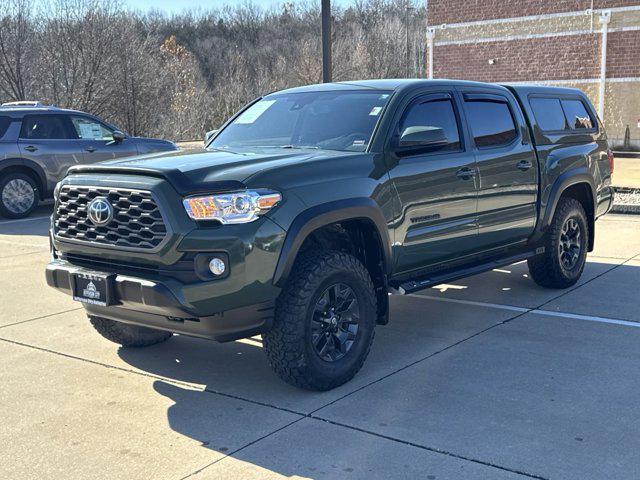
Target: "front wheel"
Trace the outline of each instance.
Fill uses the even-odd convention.
[[[277,301],[274,325],[263,337],[263,345],[270,364],[279,377],[289,384],[311,390],[329,390],[347,382],[359,371],[368,355],[373,340],[376,317],[376,300],[374,288],[368,272],[358,259],[345,253],[334,251],[306,254],[297,260],[290,278]]]
[[[38,206],[38,191],[36,182],[29,176],[22,173],[17,172],[15,173],[9,173],[0,180],[0,214],[6,218],[17,219],[26,217]]]
[[[544,240],[545,252],[528,260],[528,266],[532,278],[538,285],[548,288],[566,288],[575,284],[579,279],[585,267],[587,250],[589,243],[589,232],[586,214],[582,206],[577,200],[570,198],[562,198],[557,207],[551,224]]]

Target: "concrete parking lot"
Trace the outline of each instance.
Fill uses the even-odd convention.
[[[78,304],[45,286],[43,270],[48,258],[47,232],[49,207],[44,206],[29,220],[0,222],[0,401],[2,416],[0,431],[0,477],[14,479],[152,478],[157,479],[270,478],[274,477],[331,478],[513,479],[522,478],[589,479],[640,478],[640,367],[640,217],[609,215],[597,223],[596,245],[579,286],[563,291],[543,290],[528,279],[526,264],[517,264],[407,297],[392,297],[391,324],[378,329],[372,352],[362,371],[350,383],[330,392],[314,393],[297,390],[279,381],[266,364],[259,338],[224,344],[177,336],[166,343],[141,350],[121,349],[94,333]]]

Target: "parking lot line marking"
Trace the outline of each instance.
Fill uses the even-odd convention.
[[[26,222],[44,219],[49,219],[51,215],[46,215],[42,216],[32,217],[21,219],[2,221],[0,221],[0,228],[4,225],[14,224],[17,223]]]
[[[33,251],[20,253],[9,255],[0,255],[0,260],[4,259],[13,258],[20,256],[32,255],[37,254],[42,254],[42,253],[47,251],[47,249],[41,249],[39,250]]]
[[[523,313],[529,312],[531,309],[528,308],[515,306],[502,304],[498,304],[482,302],[466,300],[449,298],[439,297],[428,295],[410,294],[405,296],[407,296],[427,299],[451,303],[466,305],[479,306],[483,307],[500,309],[505,310]]]
[[[640,328],[640,323],[631,321],[604,317],[586,315],[576,314],[565,312],[551,311],[539,309],[534,309],[530,311],[530,313],[566,318],[603,323],[621,325]]]
[[[48,244],[44,244],[26,243],[14,240],[15,241],[0,239],[0,243],[11,245],[19,244],[19,246],[24,247],[22,246],[37,248],[47,249],[49,248]]]
[[[513,273],[509,270],[501,269],[498,268],[491,270],[495,272],[502,273],[510,274]]]
[[[0,336],[0,342],[5,342],[11,344],[70,359],[85,362],[103,367],[159,380],[192,389],[195,387],[199,391],[199,385],[151,373],[141,370],[131,369],[98,361],[68,353],[58,351],[45,347],[22,342]],[[205,386],[202,392],[221,396],[234,399],[261,406],[271,408],[298,415],[302,418],[306,418],[309,414],[302,412],[260,401],[247,398],[233,394],[215,390]]]
[[[577,314],[566,312],[554,311],[550,311],[537,308],[529,308],[475,301],[464,300],[460,299],[444,298],[426,295],[410,294],[405,296],[421,298],[443,302],[499,309],[524,313],[529,313],[573,319],[628,326],[640,328],[640,322],[631,321],[612,318],[586,315]]]
[[[80,310],[84,307],[78,307],[71,309],[53,313],[40,316],[33,318],[26,319],[3,325],[0,325],[0,329],[18,325],[43,319],[58,315],[59,315],[76,311]]]
[[[617,260],[627,260],[630,258],[627,256],[618,256],[604,255],[600,255],[589,253],[587,258],[587,262],[590,262],[588,261],[594,259]]]
[[[262,348],[263,344],[260,342],[251,338],[243,338],[245,339],[240,339],[236,340],[236,342],[258,347]]]

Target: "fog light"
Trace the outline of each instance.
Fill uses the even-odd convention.
[[[226,270],[226,266],[224,261],[218,258],[214,258],[210,260],[209,264],[209,268],[212,273],[217,276],[224,274],[225,270]]]

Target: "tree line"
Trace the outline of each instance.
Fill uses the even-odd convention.
[[[0,100],[4,102],[25,99],[86,111],[100,116],[134,135],[156,136],[176,140],[200,139],[205,131],[215,128],[244,104],[258,96],[276,90],[321,81],[320,2],[284,3],[277,8],[265,9],[248,2],[239,7],[188,11],[171,15],[158,11],[144,13],[130,10],[117,0],[1,0],[0,5]],[[333,76],[336,81],[353,79],[415,77],[425,76],[426,3],[413,0],[356,0],[350,7],[332,9]]]

